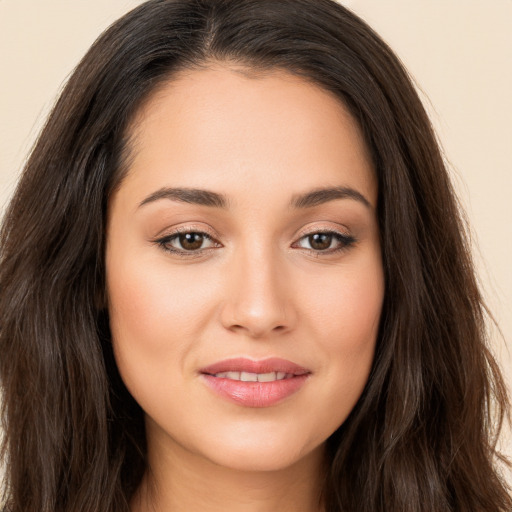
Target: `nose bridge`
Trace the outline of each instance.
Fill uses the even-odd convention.
[[[277,250],[269,244],[261,244],[253,243],[238,248],[233,259],[230,275],[229,295],[226,299],[223,322],[227,328],[242,330],[254,337],[261,337],[273,331],[282,331],[290,328],[293,322],[292,306],[286,281],[284,264]]]

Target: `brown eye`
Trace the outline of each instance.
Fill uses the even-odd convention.
[[[205,236],[201,233],[183,233],[178,236],[179,243],[184,250],[191,251],[197,250],[201,248],[204,242]]]
[[[178,254],[184,255],[188,253],[201,253],[203,250],[221,246],[206,233],[189,231],[191,232],[174,233],[156,241],[160,247],[167,251]]]
[[[319,253],[324,252],[328,254],[347,249],[355,242],[355,238],[349,235],[342,234],[337,232],[329,232],[318,232],[309,234],[304,236],[295,243],[293,246]]]
[[[322,251],[330,248],[333,240],[333,235],[329,233],[317,233],[308,236],[308,240],[309,244],[312,249]]]

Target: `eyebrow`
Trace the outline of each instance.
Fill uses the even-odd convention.
[[[350,199],[355,200],[361,203],[367,208],[372,209],[372,205],[366,197],[355,189],[348,187],[341,186],[337,187],[320,188],[303,194],[293,196],[291,203],[291,206],[298,209],[314,207],[334,200],[343,199]]]
[[[139,207],[161,199],[167,199],[187,203],[226,209],[228,205],[228,200],[224,195],[214,192],[202,189],[188,188],[172,188],[164,187],[151,194],[142,201],[139,205]]]
[[[158,200],[165,199],[211,207],[226,209],[229,202],[226,196],[209,190],[192,188],[174,188],[164,187],[154,192],[144,199],[139,205],[140,207]],[[353,188],[340,186],[336,187],[319,188],[303,194],[293,195],[290,206],[297,209],[304,209],[314,207],[334,200],[345,199],[350,199],[355,200],[363,204],[367,208],[372,209],[371,204],[365,196]]]

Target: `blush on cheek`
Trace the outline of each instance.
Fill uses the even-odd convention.
[[[124,260],[122,251],[118,250],[116,264],[111,266],[107,281],[109,296],[111,330],[118,347],[119,357],[126,353],[126,358],[135,361],[151,361],[155,366],[168,360],[174,355],[193,349],[194,344],[190,344],[190,339],[199,340],[203,323],[210,318],[208,311],[215,302],[212,298],[219,297],[219,291],[216,285],[217,278],[204,275],[207,270],[201,271],[182,266],[172,267],[166,257],[155,250],[147,251],[134,258]]]

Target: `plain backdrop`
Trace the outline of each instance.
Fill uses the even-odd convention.
[[[406,65],[417,83],[445,151],[455,184],[472,226],[474,253],[485,296],[503,334],[494,329],[492,336],[494,350],[510,383],[512,383],[512,32],[512,0],[349,0],[341,2],[361,16],[388,42]],[[20,170],[42,124],[65,80],[96,37],[118,17],[142,2],[135,0],[0,0],[0,215],[13,190]],[[512,455],[512,442],[506,437],[502,440],[507,451]]]

